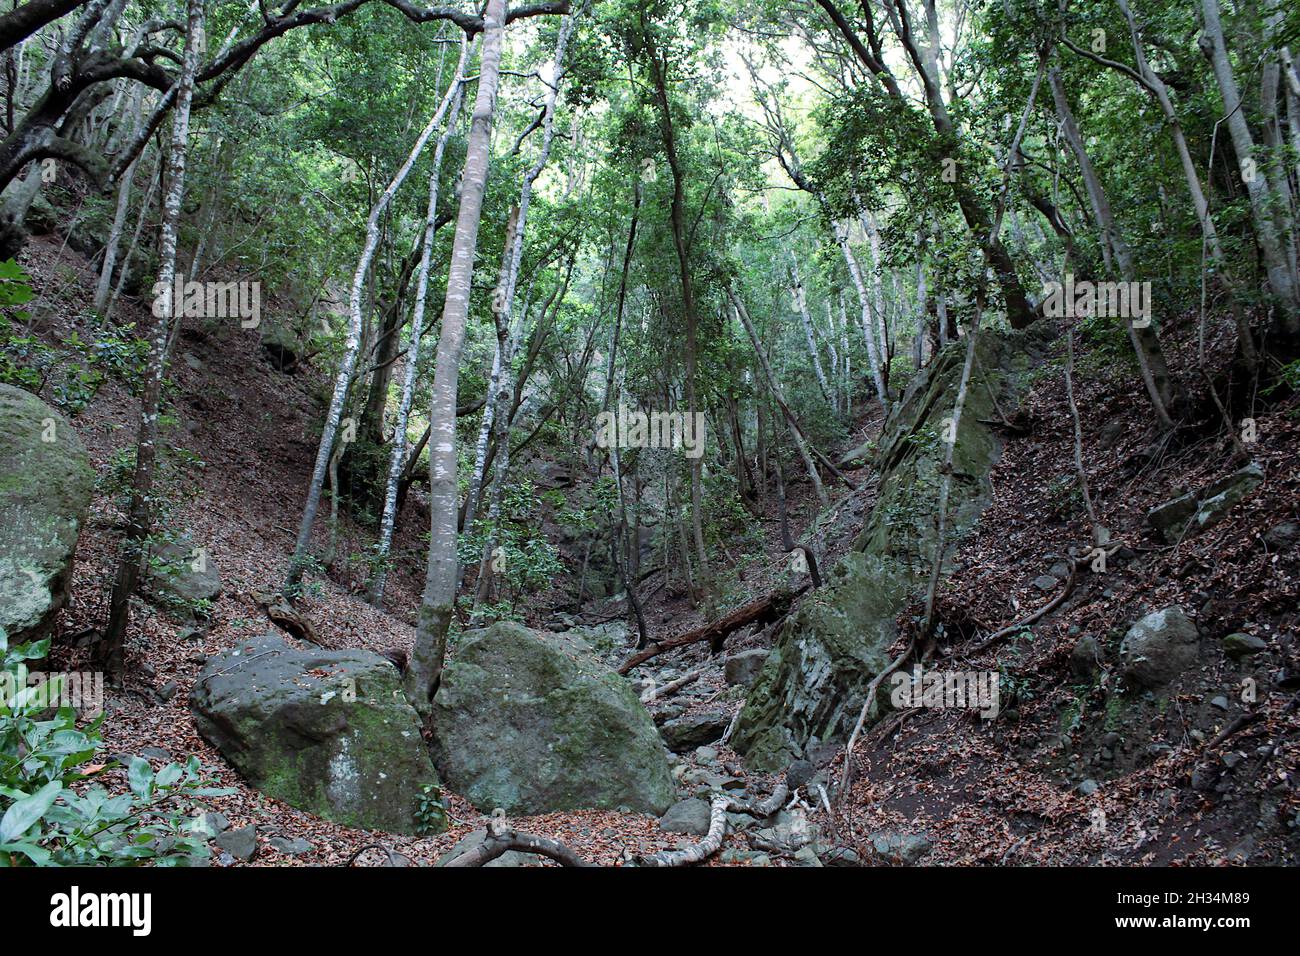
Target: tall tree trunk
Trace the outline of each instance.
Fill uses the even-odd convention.
[[[430,417],[430,497],[431,531],[426,576],[413,650],[405,681],[407,696],[419,713],[427,717],[445,660],[447,631],[453,614],[457,580],[457,496],[456,409],[459,363],[463,349],[479,224],[487,178],[489,151],[498,89],[506,7],[506,0],[488,0],[485,11],[480,72],[463,174],[463,182],[437,352]]]
[[[98,653],[101,666],[113,680],[121,680],[124,668],[124,642],[130,614],[130,599],[137,586],[152,523],[152,493],[155,480],[159,418],[171,323],[177,306],[174,296],[178,236],[189,138],[189,122],[203,21],[203,0],[188,0],[186,34],[181,75],[178,82],[171,145],[167,158],[168,181],[163,203],[158,288],[161,293],[161,314],[153,318],[148,336],[150,350],[145,370],[126,538],[119,559],[106,628]]]
[[[792,248],[790,251],[792,284],[791,289],[801,321],[811,361],[821,392],[828,403],[833,403],[830,385],[821,363],[813,325],[808,310],[804,286],[798,267],[798,260]]]
[[[398,486],[406,462],[407,430],[417,375],[438,206],[440,171],[446,147],[454,130],[463,98],[465,65],[468,57],[469,41],[462,37],[460,55],[455,74],[439,107],[439,113],[444,113],[443,130],[436,144],[430,175],[427,206],[411,331],[408,343],[402,394],[397,413],[382,515],[374,569],[368,590],[369,603],[381,608],[387,578],[388,560],[397,514]]]

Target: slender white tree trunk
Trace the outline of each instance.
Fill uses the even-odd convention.
[[[407,158],[372,207],[367,221],[365,241],[354,276],[349,301],[349,323],[343,356],[335,379],[331,401],[322,433],[315,465],[293,555],[283,588],[285,595],[292,595],[297,588],[305,571],[315,517],[361,345],[364,323],[362,300],[368,272],[378,246],[380,234],[379,219],[417,161],[426,143],[445,115],[446,98],[444,103],[418,136]]]
[[[859,300],[861,327],[866,346],[869,367],[877,395],[886,416],[890,412],[889,402],[881,370],[881,356],[878,352],[868,293],[858,262],[850,246],[847,226],[837,220],[833,223],[834,233]]]

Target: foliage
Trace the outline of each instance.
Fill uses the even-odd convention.
[[[103,715],[79,727],[76,708],[49,706],[60,697],[63,675],[51,676],[45,684],[28,687],[28,661],[44,659],[49,650],[49,639],[12,647],[0,630],[0,693],[0,866],[43,865],[130,865],[148,862],[165,866],[186,865],[204,860],[208,853],[198,800],[232,792],[212,787],[204,780],[197,756],[154,772],[147,760],[132,756],[125,767],[126,789],[113,792],[98,782],[122,767],[115,761],[95,762],[104,748],[100,731]]]

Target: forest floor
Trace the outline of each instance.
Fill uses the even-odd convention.
[[[1296,519],[1300,493],[1300,424],[1294,397],[1257,414],[1259,439],[1249,450],[1268,475],[1264,485],[1211,531],[1178,547],[1157,546],[1143,520],[1148,508],[1225,472],[1232,447],[1213,427],[1202,441],[1148,455],[1150,416],[1135,376],[1117,376],[1081,341],[1076,379],[1091,489],[1102,523],[1131,549],[1103,579],[1085,576],[1062,607],[1034,628],[1033,641],[1008,640],[973,658],[967,667],[998,668],[1004,675],[1004,717],[990,723],[956,711],[905,712],[887,719],[858,744],[852,793],[833,821],[819,811],[810,818],[871,858],[869,832],[923,833],[931,846],[924,863],[1295,863],[1300,853],[1296,777],[1300,760],[1300,717],[1292,707],[1300,662],[1294,659],[1300,548],[1277,555],[1262,540],[1268,529]],[[110,752],[138,753],[158,762],[195,753],[234,794],[212,801],[230,827],[258,826],[257,865],[384,865],[386,846],[418,865],[431,864],[486,818],[451,794],[451,830],[435,837],[410,838],[352,830],[319,819],[251,790],[197,733],[188,710],[188,693],[206,657],[271,627],[254,595],[278,587],[291,550],[314,456],[327,383],[316,369],[277,372],[259,347],[259,334],[231,322],[208,332],[187,321],[173,352],[173,425],[166,441],[203,461],[169,479],[167,525],[203,541],[225,584],[205,629],[184,627],[148,602],[137,603],[127,648],[127,685],[108,694],[104,731]],[[943,589],[941,607],[950,640],[940,658],[960,660],[965,646],[1023,616],[1056,593],[1041,580],[1061,557],[1089,540],[1081,506],[1072,498],[1073,435],[1060,372],[1064,339],[1014,419],[1028,425],[1007,436],[993,478],[996,499],[956,554],[956,572]],[[1241,665],[1214,654],[1175,694],[1173,711],[1115,716],[1106,687],[1079,686],[1068,659],[1077,635],[1122,629],[1145,612],[1173,604],[1196,609],[1213,638],[1241,630],[1268,640],[1271,650]],[[394,548],[400,564],[389,580],[385,615],[359,596],[361,566],[346,557],[364,551],[372,535],[343,516],[335,574],[313,577],[298,607],[330,647],[409,650],[422,577],[420,533],[428,524],[419,486],[412,490]],[[78,670],[88,655],[84,639],[105,620],[122,515],[111,487],[99,487],[79,548],[54,659],[58,666]],[[517,828],[562,841],[599,864],[682,844],[652,816],[593,810],[514,819]],[[74,331],[89,339],[94,274],[84,258],[48,237],[32,241],[23,259],[43,297],[32,310],[46,315],[40,334],[57,343]],[[139,405],[119,381],[109,379],[73,422],[100,476],[132,442]],[[874,494],[867,471],[857,471],[858,493],[828,483],[838,509],[816,544],[825,569],[846,549]],[[699,643],[655,659],[657,672],[705,668],[689,706],[739,709],[722,678],[722,660]],[[660,637],[704,623],[679,587],[652,577],[645,585],[650,629]],[[757,595],[780,581],[786,561],[774,512],[759,520],[770,562],[746,577],[743,588]],[[1226,748],[1206,745],[1237,713],[1240,683],[1255,677],[1267,717],[1243,727]],[[790,482],[791,530],[798,541],[817,510],[807,484]],[[1186,323],[1169,331],[1172,367],[1194,368],[1194,328]],[[531,603],[529,623],[546,627],[553,618],[545,591]],[[733,635],[727,652],[771,643],[766,632]],[[272,838],[306,838],[312,849],[295,855],[275,849]],[[594,623],[619,609],[591,605],[576,623]],[[139,303],[124,300],[117,322],[139,321]],[[1127,719],[1125,752],[1104,739]],[[738,757],[721,747],[716,762],[738,773]],[[750,775],[752,792],[763,795],[773,781]],[[855,438],[871,431],[865,414]]]

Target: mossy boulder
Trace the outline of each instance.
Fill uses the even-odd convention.
[[[190,695],[190,705],[200,734],[211,741],[252,786],[271,796],[326,819],[354,827],[404,833],[418,832],[417,805],[424,787],[439,782],[422,739],[417,715],[404,696],[398,671],[388,659],[364,650],[292,649],[277,635],[269,634],[244,641],[208,659]]]
[[[955,541],[972,529],[993,494],[989,476],[1001,449],[991,424],[1020,388],[1041,350],[1043,331],[1018,334],[981,332],[962,415],[954,432],[950,424],[966,353],[965,339],[938,352],[928,369],[914,377],[893,411],[876,448],[873,465],[881,477],[879,496],[851,550],[832,570],[825,586],[807,597],[782,626],[774,646],[748,696],[730,743],[753,769],[778,771],[819,744],[846,738],[861,710],[868,684],[889,663],[888,649],[897,637],[896,619],[911,597],[925,587],[937,547],[936,514],[949,436],[954,439],[944,568],[950,567]],[[888,693],[878,693],[877,720],[888,705]]]
[[[32,394],[7,385],[0,385],[0,626],[14,643],[47,637],[59,609],[67,602],[71,566],[79,530],[89,508],[94,475],[85,450],[71,426],[60,414]]]
[[[660,815],[676,798],[666,754],[651,718],[628,681],[602,664],[583,641],[568,635],[536,632],[514,623],[501,623],[468,634],[445,669],[434,701],[432,747],[435,766],[449,787],[485,812],[499,807],[512,814],[588,808],[609,809],[623,806]]]

